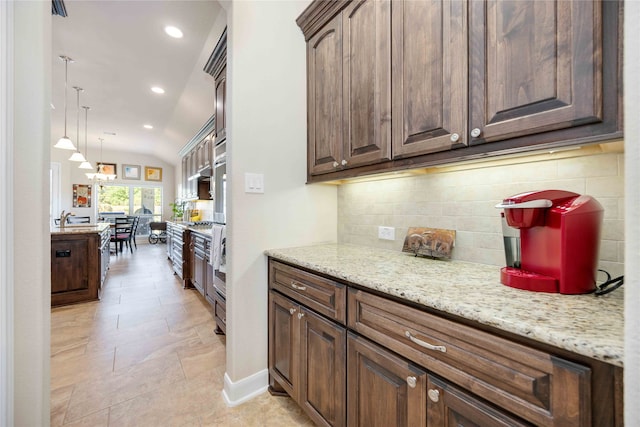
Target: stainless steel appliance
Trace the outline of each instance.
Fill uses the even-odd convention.
[[[226,183],[227,179],[226,170],[226,141],[223,141],[214,148],[214,165],[212,187],[213,185],[214,210],[213,219],[215,223],[222,224],[226,224]]]

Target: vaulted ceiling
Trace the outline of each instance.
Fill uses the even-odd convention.
[[[65,66],[59,55],[69,56],[74,62],[68,65],[67,117],[67,134],[77,146],[77,93],[73,86],[81,87],[80,105],[89,106],[87,131],[89,147],[99,147],[99,138],[104,138],[104,149],[150,154],[175,165],[178,161],[178,150],[187,143],[214,112],[214,79],[204,72],[203,68],[219,37],[212,28],[218,14],[225,12],[214,0],[184,1],[109,1],[95,0],[89,1],[65,0],[67,17],[53,16],[52,41],[52,101],[51,146],[64,134],[64,98]],[[163,29],[168,25],[180,28],[185,36],[179,39],[169,37]],[[85,112],[80,109],[80,145],[84,151],[84,134]],[[151,92],[151,86],[161,86],[165,91],[164,95]],[[143,125],[151,125],[154,129],[145,129]]]

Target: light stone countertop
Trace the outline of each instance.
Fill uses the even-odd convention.
[[[487,325],[617,366],[623,367],[624,329],[623,307],[624,299],[623,287],[600,298],[593,295],[566,295],[532,292],[511,288],[501,284],[499,278],[500,267],[456,261],[433,260],[398,252],[352,245],[327,244],[294,248],[266,250],[265,254],[276,259],[303,267],[463,318]]]
[[[91,234],[102,233],[106,229],[110,227],[110,223],[96,223],[94,224],[68,224],[63,227],[55,226],[51,226],[50,229],[51,235],[76,234]]]

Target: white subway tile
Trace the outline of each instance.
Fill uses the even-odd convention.
[[[609,177],[587,178],[586,183],[586,193],[594,197],[624,197],[624,178],[620,176]]]
[[[573,158],[563,160],[558,162],[558,178],[586,178],[593,177],[614,176],[618,176],[618,160],[616,154],[599,155]]]

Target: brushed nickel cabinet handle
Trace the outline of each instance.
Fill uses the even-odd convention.
[[[333,165],[334,168],[337,168],[339,165],[337,161],[334,161],[332,165]]]
[[[414,343],[420,346],[430,350],[439,351],[445,353],[446,353],[446,348],[445,346],[437,345],[433,345],[417,338],[413,336],[410,332],[411,331],[406,331],[405,336],[411,340]]]
[[[342,160],[341,163],[342,166],[346,166],[348,162],[346,161],[348,160]]]
[[[430,400],[437,403],[439,400],[439,391],[436,389],[432,389],[428,390],[428,396]]]
[[[475,138],[479,137],[481,134],[481,130],[478,128],[474,128],[471,132],[471,136]]]
[[[291,282],[291,287],[292,287],[297,290],[301,291],[305,291],[306,290],[306,286],[300,285],[298,284],[294,281]]]
[[[289,311],[292,316],[296,311],[296,309],[294,308],[290,308]]]
[[[297,317],[299,318],[297,319],[302,319],[303,316],[304,318],[305,314],[303,313],[298,313]]]
[[[408,376],[406,380],[406,381],[409,386],[409,387],[414,388],[416,387],[417,381],[416,377],[412,376]]]
[[[450,138],[451,142],[457,142],[459,139],[459,134],[455,133],[451,134]]]

